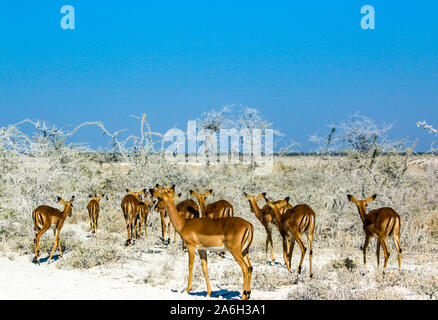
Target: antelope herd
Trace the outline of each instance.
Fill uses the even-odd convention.
[[[180,198],[182,194],[175,194],[175,185],[166,188],[157,184],[155,189],[146,189],[136,192],[126,189],[127,193],[122,200],[121,204],[127,235],[125,246],[133,244],[136,239],[141,237],[143,225],[145,238],[147,234],[147,216],[154,210],[160,213],[162,232],[161,242],[170,244],[170,223],[174,229],[175,242],[177,232],[183,241],[183,249],[187,249],[189,260],[189,273],[186,293],[191,291],[193,266],[196,250],[198,250],[207,287],[207,297],[211,295],[207,264],[207,251],[230,252],[243,271],[243,285],[242,300],[250,299],[251,290],[251,277],[253,269],[249,257],[249,251],[254,235],[253,225],[243,218],[234,216],[234,207],[224,199],[206,205],[206,198],[212,194],[213,189],[201,194],[192,190],[188,191],[198,202],[191,199],[183,200],[175,205],[175,200]],[[272,224],[279,230],[283,244],[283,258],[288,271],[292,273],[291,258],[296,241],[301,251],[301,258],[296,272],[300,275],[305,254],[309,249],[309,275],[312,279],[313,242],[316,219],[316,213],[306,204],[290,205],[288,197],[282,200],[272,201],[263,193],[253,196],[243,192],[249,203],[250,209],[266,230],[266,252],[270,246],[272,262],[275,260],[272,237]],[[386,238],[392,236],[397,252],[399,269],[401,268],[400,217],[392,208],[385,207],[366,212],[367,204],[375,200],[376,194],[364,200],[357,200],[353,195],[347,195],[348,200],[356,204],[365,231],[365,242],[362,248],[364,266],[366,266],[366,250],[371,237],[377,237],[377,267],[379,268],[380,245],[384,253],[384,269],[387,265],[389,256]],[[39,239],[53,224],[56,228],[54,246],[49,257],[49,263],[58,246],[61,256],[60,231],[67,217],[72,215],[74,195],[69,202],[58,197],[58,202],[64,205],[63,211],[49,206],[41,205],[32,212],[35,235],[34,240],[35,255],[32,262],[37,263],[40,256]],[[89,195],[90,200],[87,206],[90,219],[91,233],[96,233],[101,200],[105,195]],[[266,203],[261,209],[258,204],[259,199],[264,199]],[[301,237],[306,234],[308,249]],[[164,240],[167,227],[168,239]]]

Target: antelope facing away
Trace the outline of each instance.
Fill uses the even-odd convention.
[[[144,225],[145,239],[147,236],[147,219],[150,212],[151,207],[153,206],[154,202],[150,200],[151,201],[140,201],[139,204],[139,212],[134,219],[135,231],[135,238],[141,238],[143,223]]]
[[[50,262],[57,247],[59,247],[60,257],[62,257],[62,253],[60,241],[60,231],[67,217],[72,215],[72,203],[75,198],[73,195],[70,201],[66,201],[59,197],[56,199],[65,206],[62,212],[58,209],[49,206],[43,205],[39,206],[32,212],[32,216],[34,227],[35,234],[34,241],[35,256],[32,261],[39,264],[38,258],[40,257],[40,253],[39,240],[43,233],[47,231],[52,225],[56,225],[55,233],[55,237],[54,246],[49,257],[48,262]]]
[[[292,272],[290,265],[295,241],[297,242],[301,250],[301,257],[298,269],[298,275],[300,275],[305,254],[307,249],[301,237],[304,232],[308,238],[309,251],[310,277],[313,278],[312,265],[313,252],[312,248],[314,236],[315,220],[316,215],[312,209],[306,204],[300,204],[286,210],[281,215],[281,207],[285,206],[289,199],[289,198],[274,203],[265,197],[268,204],[274,211],[278,224],[279,230],[283,240],[283,254],[284,260],[289,272]]]
[[[365,242],[362,248],[363,252],[363,257],[364,267],[366,267],[366,250],[371,237],[378,237],[376,253],[377,259],[377,268],[379,268],[380,246],[382,246],[385,258],[384,263],[384,268],[386,268],[390,254],[387,246],[386,237],[388,236],[392,236],[398,256],[398,265],[401,270],[401,258],[402,249],[400,245],[400,229],[401,227],[399,214],[394,209],[387,207],[376,209],[366,213],[367,204],[375,200],[376,194],[364,200],[357,200],[353,195],[347,195],[349,201],[355,203],[362,221],[365,234]]]
[[[210,218],[217,218],[232,217],[234,211],[233,207],[230,203],[225,200],[219,200],[215,202],[211,203],[207,205],[205,204],[205,200],[213,191],[211,189],[202,194],[199,194],[193,190],[189,190],[191,195],[198,199],[201,212],[203,217]]]
[[[156,189],[149,189],[152,196],[162,199],[173,226],[186,244],[189,258],[189,271],[188,284],[186,292],[191,291],[193,265],[196,248],[198,250],[207,287],[207,297],[211,296],[211,289],[208,276],[207,261],[207,250],[228,250],[233,256],[240,266],[243,272],[243,287],[242,300],[249,299],[251,291],[251,279],[252,267],[249,258],[248,253],[253,237],[253,227],[251,223],[239,217],[232,217],[213,219],[196,218],[190,219],[186,219],[180,215],[174,203],[171,193],[166,192],[162,192]]]
[[[263,208],[259,208],[257,201],[266,197],[266,193],[262,193],[256,196],[251,196],[244,192],[244,194],[249,201],[251,211],[256,215],[257,219],[261,222],[265,229],[267,234],[266,243],[266,253],[270,244],[272,262],[275,262],[275,258],[274,253],[272,237],[272,229],[271,224],[275,224],[279,228],[275,215],[274,210],[266,203]],[[288,209],[293,207],[287,202],[285,206],[280,208],[280,213]],[[281,201],[275,201],[273,203],[278,203]]]
[[[93,234],[97,232],[97,226],[98,218],[100,210],[100,201],[105,195],[103,194],[99,196],[98,197],[95,193],[94,197],[93,195],[89,195],[90,200],[87,206],[87,208],[89,215],[90,220],[91,232]]]
[[[134,192],[126,188],[127,195],[123,199],[121,205],[125,220],[127,231],[127,239],[125,244],[126,246],[130,245],[133,241],[133,237],[135,236],[134,229],[135,225],[134,220],[139,213],[140,207],[140,200],[142,195],[144,196],[146,192],[146,189],[138,192]]]

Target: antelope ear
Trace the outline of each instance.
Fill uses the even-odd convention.
[[[175,200],[180,198],[182,194],[183,193],[179,193],[179,194],[175,196]]]
[[[94,195],[89,195],[89,198],[92,198],[93,196]]]
[[[158,190],[154,189],[149,189],[149,191],[153,198],[154,197],[158,197],[158,196],[160,193]]]
[[[370,197],[367,199],[366,198],[366,203],[368,203],[374,201],[377,195],[375,193],[374,195]]]
[[[95,194],[94,197],[97,197],[97,194]]]
[[[206,192],[205,193],[205,197],[210,196],[212,194],[213,190],[211,189]]]
[[[245,197],[249,199],[250,198],[248,194],[247,193],[243,191],[243,193],[245,196]]]
[[[289,202],[290,197],[289,196],[284,199],[286,202]]]
[[[355,197],[349,194],[347,196],[349,201],[352,202],[356,202],[356,201]]]
[[[195,191],[191,190],[189,190],[189,192],[192,196],[197,197],[197,193]]]
[[[261,199],[265,197],[266,195],[266,193],[262,193],[258,195],[258,199]]]
[[[131,191],[128,189],[126,189],[126,192],[129,193]]]
[[[57,201],[60,202],[61,202],[62,198],[58,197],[57,196]]]
[[[71,202],[75,200],[75,196],[73,195],[70,201]]]
[[[172,185],[171,187],[171,191],[172,189],[174,192],[176,185]]]

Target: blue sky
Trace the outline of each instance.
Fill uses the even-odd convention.
[[[325,135],[329,130],[325,124],[341,122],[356,111],[379,122],[394,123],[392,138],[419,138],[418,151],[428,150],[431,142],[437,138],[416,127],[416,122],[425,119],[438,127],[438,2],[433,1],[283,1],[104,1],[53,0],[49,1],[4,1],[0,3],[0,127],[28,118],[46,120],[61,126],[100,119],[111,131],[126,128],[133,134],[138,134],[138,122],[129,115],[146,113],[153,129],[163,133],[175,125],[184,130],[188,120],[196,119],[203,112],[229,104],[239,104],[259,109],[262,115],[289,138],[308,145],[302,148],[311,148],[309,136],[315,134]],[[367,4],[373,5],[376,11],[376,30],[362,30],[360,8]],[[62,30],[60,8],[67,3],[75,7],[76,30]],[[76,139],[96,145],[107,143],[96,128],[80,132]]]

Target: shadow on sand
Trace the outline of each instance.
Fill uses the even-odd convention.
[[[49,256],[48,254],[46,257],[40,258],[38,262],[40,263],[36,263],[35,261],[31,261],[35,264],[39,264],[47,262],[48,264]],[[51,261],[52,262],[58,261],[60,259],[60,255],[58,254],[54,254]]]
[[[240,298],[240,292],[238,291],[229,291],[224,289],[216,291],[212,291],[211,296],[211,298],[216,298],[220,297],[225,299],[228,300],[239,300]],[[206,297],[207,292],[205,291],[202,291],[198,292],[193,292],[187,293],[190,295],[195,296]]]

